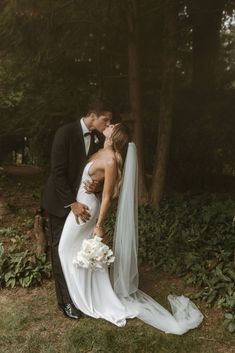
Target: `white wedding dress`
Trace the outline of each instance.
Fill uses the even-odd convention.
[[[75,306],[85,314],[92,317],[105,319],[118,326],[125,326],[126,319],[136,317],[157,328],[167,333],[171,333],[180,335],[199,325],[203,319],[203,315],[189,299],[183,296],[168,296],[172,309],[173,315],[150,297],[138,289],[138,273],[137,256],[138,240],[137,235],[138,231],[136,222],[137,214],[136,192],[137,170],[137,162],[135,144],[129,143],[128,151],[125,164],[123,185],[120,193],[114,239],[114,254],[116,258],[110,275],[108,268],[103,271],[94,271],[75,266],[72,261],[81,247],[83,240],[91,238],[100,208],[100,201],[95,195],[86,193],[83,183],[86,180],[91,180],[89,169],[93,161],[89,162],[84,169],[81,184],[77,196],[77,201],[84,203],[88,206],[91,217],[89,221],[83,224],[77,224],[72,210],[66,219],[59,246],[59,253],[61,264],[71,298]]]
[[[93,163],[89,161],[84,170],[80,187],[77,196],[77,201],[86,204],[89,208],[91,216],[90,220],[84,224],[78,225],[71,210],[66,220],[59,245],[59,255],[63,271],[71,298],[75,306],[85,314],[95,318],[103,318],[113,323],[118,326],[124,326],[126,322],[126,318],[134,317],[136,313],[129,313],[113,291],[110,280],[108,268],[103,271],[93,271],[89,269],[80,268],[72,264],[72,260],[76,257],[77,253],[80,249],[84,239],[88,239],[92,237],[93,230],[97,220],[100,206],[100,201],[95,195],[86,193],[84,188],[83,181],[92,179],[89,175],[89,167]]]

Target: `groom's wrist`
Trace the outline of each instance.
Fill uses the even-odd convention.
[[[75,201],[71,202],[71,203],[64,206],[64,208],[66,208],[70,207],[71,209],[71,206],[77,203],[77,201]]]

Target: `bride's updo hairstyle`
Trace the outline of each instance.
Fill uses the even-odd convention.
[[[117,197],[120,189],[122,176],[122,172],[127,152],[128,146],[128,144],[131,140],[131,135],[130,131],[128,127],[122,123],[118,123],[120,124],[116,124],[110,137],[112,141],[112,146],[115,153],[115,155],[117,162],[117,168],[118,172],[116,184],[115,183],[113,198]]]

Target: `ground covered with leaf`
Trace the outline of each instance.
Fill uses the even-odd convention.
[[[197,286],[197,291],[191,295],[191,299],[203,299],[209,307],[214,306],[225,309],[225,324],[231,333],[235,333],[235,226],[234,222],[235,208],[235,201],[225,194],[212,194],[204,193],[196,193],[177,194],[163,200],[159,210],[148,207],[140,207],[139,218],[139,255],[141,262],[147,262],[156,268],[184,277],[186,283]]]
[[[103,320],[97,320],[86,317],[78,321],[67,320],[56,307],[54,285],[50,275],[50,266],[45,257],[37,257],[34,252],[35,248],[35,239],[33,233],[33,220],[40,201],[40,189],[44,179],[39,169],[24,167],[8,167],[1,174],[1,196],[8,211],[1,217],[0,240],[2,244],[0,256],[1,275],[0,306],[1,313],[0,332],[0,353],[35,353],[99,352],[156,353],[234,353],[235,341],[234,335],[229,332],[228,325],[233,325],[234,295],[234,265],[233,261],[234,241],[234,229],[232,225],[234,210],[234,202],[227,196],[218,196],[213,194],[183,195],[174,195],[163,202],[159,211],[146,207],[140,209],[139,217],[140,251],[140,288],[152,296],[163,305],[169,308],[166,298],[169,293],[190,295],[204,314],[205,319],[200,327],[182,336],[167,335],[145,324],[137,319],[129,320],[125,328],[118,328]],[[111,214],[108,226],[111,230],[115,221]],[[224,322],[224,313],[231,315],[227,319],[227,328]]]

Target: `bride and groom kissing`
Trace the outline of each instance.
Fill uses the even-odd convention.
[[[199,325],[203,319],[203,315],[189,299],[183,296],[168,295],[173,315],[150,297],[138,289],[138,266],[137,262],[138,242],[138,214],[137,191],[138,164],[135,144],[131,140],[131,135],[129,130],[123,123],[111,124],[112,116],[112,109],[105,101],[97,100],[90,105],[86,116],[75,122],[65,125],[58,130],[53,141],[51,157],[51,172],[43,193],[42,205],[48,214],[52,265],[58,305],[66,316],[73,319],[78,319],[84,315],[96,318],[102,318],[120,327],[125,325],[127,319],[136,317],[165,332],[180,335]],[[118,197],[118,203],[113,243],[115,260],[110,272],[106,265],[101,271],[74,266],[73,259],[81,248],[83,241],[96,235],[102,238],[105,234],[105,221],[112,199]],[[97,192],[101,194],[101,198],[97,196]]]

